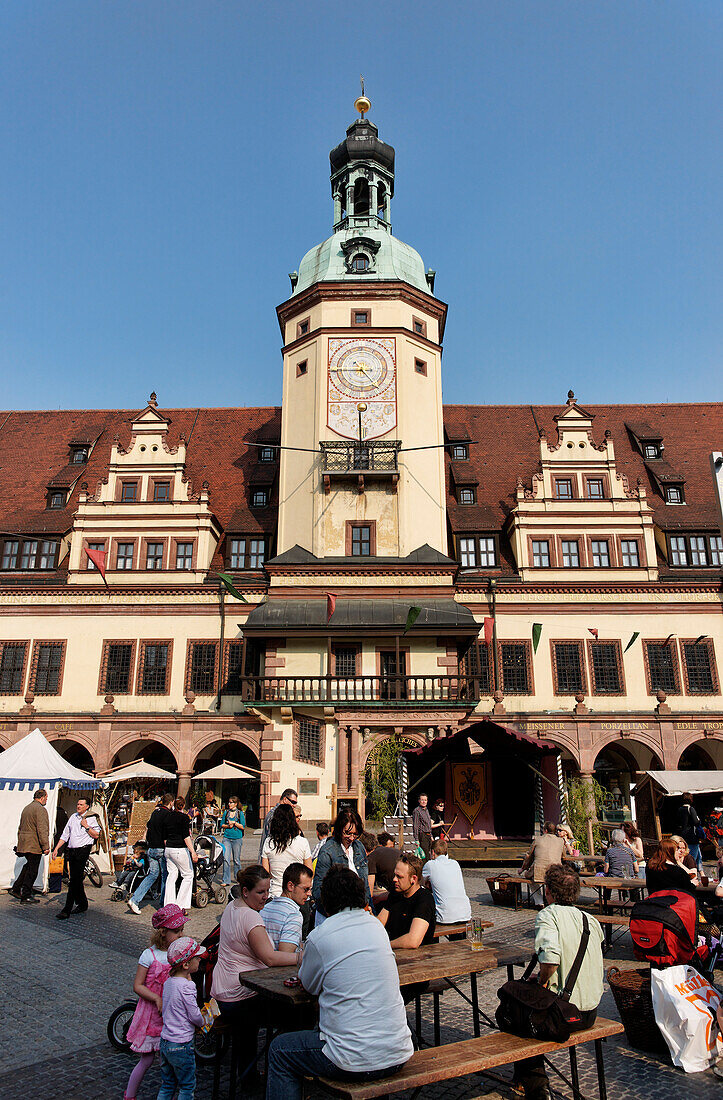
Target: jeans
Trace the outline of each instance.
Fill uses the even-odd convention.
[[[223,884],[227,885],[231,885],[231,864],[234,863],[234,870],[237,871],[241,869],[243,837],[234,839],[222,837],[223,855]]]
[[[700,845],[698,842],[692,842],[688,844],[689,852],[695,863],[699,873],[702,873],[703,866]]]
[[[34,883],[37,877],[41,859],[41,854],[37,853],[17,853],[24,857],[26,862],[20,871],[13,885],[12,889],[14,893],[21,897],[26,898],[31,896]]]
[[[194,1040],[192,1039],[185,1043],[175,1043],[161,1038],[160,1044],[161,1066],[161,1087],[157,1095],[157,1100],[173,1100],[178,1088],[177,1100],[194,1100],[196,1083],[196,1072]]]
[[[131,899],[133,903],[139,906],[160,875],[162,879],[161,899],[163,896],[163,890],[165,886],[165,855],[163,849],[148,849],[147,854],[149,858],[149,873],[142,880],[133,894]]]
[[[321,1076],[337,1080],[358,1081],[373,1080],[393,1074],[400,1068],[402,1063],[376,1071],[353,1073],[342,1070],[323,1053],[323,1043],[317,1030],[292,1032],[279,1035],[274,1039],[269,1049],[266,1100],[302,1100],[304,1076]]]
[[[63,911],[70,913],[75,905],[80,912],[88,909],[88,903],[84,887],[84,876],[86,863],[91,850],[91,845],[66,849],[67,855],[69,879],[68,891]]]

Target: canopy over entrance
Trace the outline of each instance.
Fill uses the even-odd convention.
[[[528,838],[533,834],[536,820],[548,816],[558,820],[560,799],[557,771],[558,747],[550,741],[532,736],[485,719],[467,727],[450,737],[437,739],[424,746],[405,750],[410,786],[410,807],[415,803],[419,794],[424,791],[432,801],[443,796],[445,803],[444,819],[450,826],[448,834],[452,839]]]

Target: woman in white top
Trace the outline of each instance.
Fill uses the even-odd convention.
[[[312,862],[310,844],[302,834],[295,811],[296,807],[281,803],[276,809],[270,823],[269,835],[263,846],[261,864],[271,875],[270,896],[279,897],[282,892],[282,882],[284,871],[290,864],[300,862],[312,871]]]

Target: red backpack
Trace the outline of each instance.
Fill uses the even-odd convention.
[[[696,947],[697,933],[697,905],[694,897],[682,891],[672,889],[659,891],[636,903],[631,911],[630,930],[636,958],[650,963],[655,969],[689,963],[695,958],[700,961]]]

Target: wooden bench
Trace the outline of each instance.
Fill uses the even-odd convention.
[[[606,1100],[606,1091],[601,1040],[623,1032],[623,1026],[616,1021],[599,1018],[590,1029],[572,1034],[567,1042],[559,1043],[521,1038],[505,1032],[495,1032],[481,1037],[416,1051],[400,1071],[392,1076],[369,1081],[336,1081],[324,1078],[315,1079],[320,1087],[330,1094],[352,1100],[372,1100],[409,1089],[419,1091],[425,1086],[490,1070],[538,1055],[546,1055],[569,1047],[574,1100],[581,1100],[575,1047],[588,1042],[594,1042],[600,1100]]]
[[[603,928],[605,933],[605,939],[603,947],[603,955],[607,954],[611,947],[613,942],[613,928],[618,927],[627,929],[629,926],[629,917],[621,915],[609,914],[602,913],[595,909],[583,906],[578,906],[582,911],[587,912],[594,917]]]

